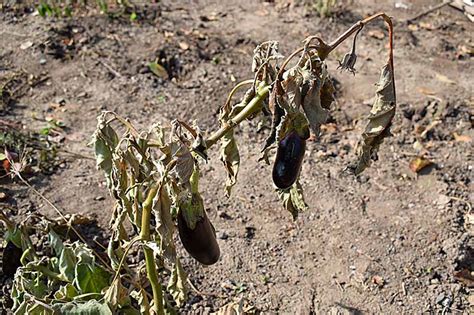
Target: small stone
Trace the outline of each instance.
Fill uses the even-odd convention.
[[[44,65],[48,62],[47,61],[45,58],[41,58],[39,62],[41,66],[42,65]]]
[[[441,304],[445,298],[445,293],[443,292],[439,294],[436,298],[436,304]]]
[[[439,279],[435,278],[430,280],[430,284],[439,284],[440,283]]]
[[[218,238],[224,240],[228,239],[228,237],[229,237],[227,233],[223,231],[219,231],[219,233],[218,231],[216,235],[217,237]]]
[[[219,217],[225,219],[229,220],[233,218],[225,212],[223,211],[219,211],[218,214]]]
[[[94,200],[99,201],[105,200],[105,197],[103,196],[98,196],[94,198]]]

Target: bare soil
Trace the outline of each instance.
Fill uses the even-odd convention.
[[[416,1],[407,8],[396,8],[393,0],[375,4],[371,1],[343,2],[329,18],[321,18],[310,6],[291,1],[202,1],[188,2],[166,1],[150,5],[140,5],[138,21],[130,22],[127,17],[109,18],[96,12],[79,12],[71,18],[42,18],[27,11],[4,8],[0,15],[0,77],[22,72],[44,80],[23,90],[23,94],[1,109],[0,123],[14,122],[29,130],[40,130],[49,116],[65,122],[66,127],[60,148],[83,155],[62,155],[56,171],[49,175],[37,173],[28,180],[66,213],[79,213],[95,217],[105,236],[113,202],[106,189],[103,175],[95,167],[92,149],[87,145],[96,126],[96,116],[103,110],[111,110],[129,118],[137,126],[146,127],[157,121],[167,123],[174,117],[185,121],[197,120],[202,129],[212,131],[218,127],[216,112],[235,82],[253,77],[250,70],[253,48],[262,41],[279,40],[282,54],[289,54],[307,35],[318,34],[330,41],[361,18],[382,10],[393,17],[395,25],[395,67],[398,107],[390,138],[381,147],[379,159],[358,178],[340,172],[356,158],[354,148],[365,122],[381,67],[385,60],[384,49],[387,37],[381,23],[367,27],[359,38],[357,72],[355,76],[337,71],[337,62],[349,49],[349,42],[329,59],[329,70],[338,86],[337,99],[330,121],[323,129],[323,136],[309,144],[301,176],[309,209],[294,222],[282,207],[272,186],[270,167],[258,162],[260,149],[268,129],[256,133],[256,122],[244,123],[237,133],[242,161],[239,180],[229,200],[224,195],[225,174],[216,150],[211,150],[209,163],[203,166],[202,191],[209,217],[216,227],[222,254],[220,261],[211,267],[201,266],[181,251],[192,282],[202,293],[192,292],[190,300],[180,312],[184,314],[207,314],[237,298],[242,298],[264,314],[403,314],[473,313],[474,305],[473,283],[455,276],[459,270],[474,270],[473,212],[470,205],[473,201],[473,43],[474,25],[460,12],[448,6],[410,23],[405,20],[433,5],[436,1]],[[0,190],[9,197],[1,203],[11,206],[12,217],[24,217],[36,212],[55,217],[55,213],[20,182],[2,178]],[[433,165],[416,174],[407,167],[417,154],[414,144],[417,139],[424,146]],[[147,63],[158,58],[166,62],[171,80],[162,80],[148,71]]]

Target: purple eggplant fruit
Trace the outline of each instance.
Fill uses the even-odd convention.
[[[211,265],[217,262],[220,256],[220,249],[216,239],[216,235],[214,227],[208,218],[205,212],[203,216],[198,219],[193,230],[187,224],[182,210],[178,211],[177,219],[179,235],[182,243],[187,252],[196,260],[205,265]]]
[[[294,184],[298,177],[301,167],[305,152],[306,141],[298,135],[297,131],[291,131],[279,142],[272,175],[274,184],[281,189],[286,189],[290,187]]]

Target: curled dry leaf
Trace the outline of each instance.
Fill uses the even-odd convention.
[[[298,180],[289,189],[283,190],[279,189],[278,192],[279,197],[283,202],[284,207],[291,213],[295,220],[298,216],[299,212],[303,212],[309,209],[304,199],[302,186],[300,184]]]
[[[470,136],[466,135],[459,135],[458,133],[454,132],[453,134],[455,141],[460,142],[464,142],[468,143],[472,141],[472,138]]]
[[[393,70],[388,62],[382,69],[380,78],[377,87],[375,99],[368,119],[369,121],[362,135],[362,140],[358,147],[359,160],[357,161],[355,165],[349,167],[354,173],[356,175],[360,174],[365,168],[369,166],[372,160],[377,160],[377,151],[384,138],[390,134],[390,128],[392,120],[395,114],[396,104],[395,88],[393,80]]]
[[[176,249],[174,243],[173,237],[175,229],[171,214],[171,202],[168,191],[165,185],[162,184],[153,201],[152,209],[155,219],[155,228],[158,235],[159,247],[160,251],[159,256],[163,257],[168,264],[171,265],[175,263],[176,257]]]
[[[238,149],[233,130],[229,130],[224,136],[221,141],[221,151],[220,158],[224,165],[227,172],[227,179],[225,185],[226,190],[226,194],[228,197],[230,196],[232,187],[236,184],[239,168],[240,162],[240,157]]]
[[[171,276],[168,283],[167,287],[168,293],[169,291],[179,308],[185,303],[187,296],[187,290],[186,286],[187,276],[179,260],[176,260],[172,270]]]

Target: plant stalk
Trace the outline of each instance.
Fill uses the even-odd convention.
[[[249,102],[243,110],[225,124],[223,125],[206,140],[206,148],[209,148],[217,142],[221,138],[230,130],[247,118],[261,109],[262,105],[262,102],[269,93],[270,89],[270,85],[265,85],[258,88],[257,92],[253,99]]]
[[[157,268],[154,257],[153,250],[144,245],[143,249],[145,257],[146,269],[149,280],[152,288],[154,305],[153,309],[156,315],[164,315],[164,311],[162,287],[158,277]],[[140,234],[140,239],[144,241],[150,241],[150,224],[151,212],[153,204],[153,200],[161,188],[161,181],[150,188],[146,199],[143,204],[142,219],[141,229]]]

